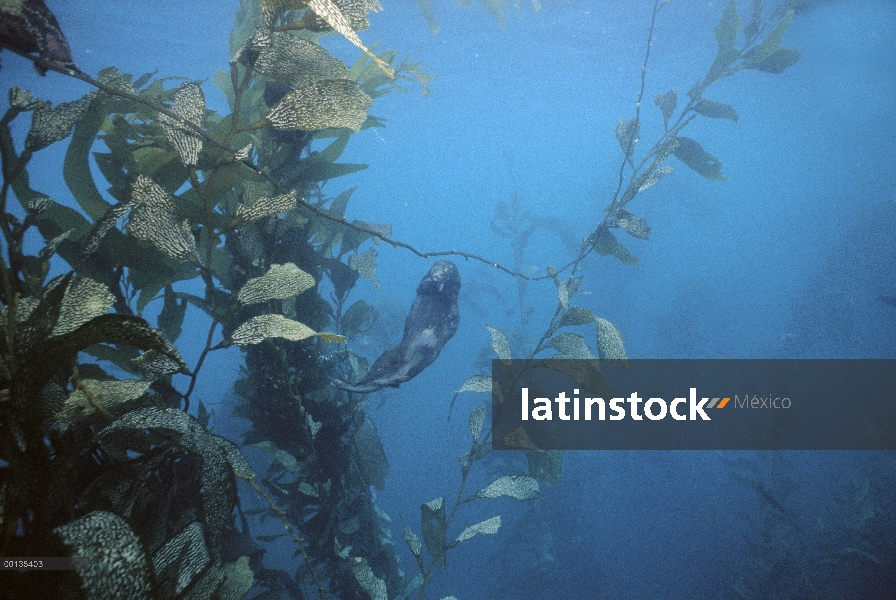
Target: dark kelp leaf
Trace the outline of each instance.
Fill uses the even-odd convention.
[[[615,134],[622,150],[627,157],[632,154],[638,136],[640,123],[636,117],[635,119],[621,119],[618,123],[615,132]]]
[[[163,409],[148,407],[125,414],[100,431],[97,438],[107,452],[116,456],[127,456],[129,451],[144,453],[163,444],[174,446],[201,457],[200,494],[208,536],[213,538],[225,527],[236,500],[236,488],[233,471],[237,471],[251,478],[255,474],[232,442],[208,432],[193,417],[177,409]]]
[[[541,480],[553,486],[557,483],[562,471],[562,455],[560,451],[556,450],[539,451],[531,450],[526,453],[528,461],[529,471],[530,476]]]
[[[593,359],[594,357],[591,353],[583,336],[571,333],[561,333],[554,336],[550,339],[550,346],[554,348],[560,352],[563,358],[570,359]]]
[[[722,118],[729,119],[735,122],[738,122],[738,115],[734,108],[727,104],[710,100],[703,99],[693,107],[694,111],[704,116],[711,118]]]
[[[724,51],[720,51],[714,60],[702,82],[689,92],[689,96],[696,101],[701,97],[703,91],[711,84],[723,77],[728,69],[741,57],[741,53],[736,48]]]
[[[150,327],[146,321],[141,318],[120,314],[105,314],[94,318],[71,332],[46,340],[36,347],[32,354],[20,367],[16,374],[17,385],[23,385],[25,397],[34,397],[43,387],[62,365],[67,365],[75,358],[78,352],[96,344],[121,344],[142,350],[155,350],[175,361],[182,368],[186,367],[178,352],[164,337],[159,331]]]
[[[678,146],[674,152],[675,157],[679,159],[690,168],[707,179],[714,181],[728,179],[721,173],[721,163],[719,159],[704,150],[700,144],[692,139],[681,136],[677,136]]]
[[[661,110],[666,128],[668,128],[668,123],[674,112],[677,106],[677,93],[674,89],[664,94],[656,95],[654,99],[654,104]]]
[[[349,256],[348,264],[351,269],[357,272],[360,277],[368,279],[372,281],[377,289],[379,289],[379,283],[376,276],[376,254],[371,248],[362,253]]]
[[[744,27],[744,35],[748,43],[752,42],[758,34],[760,28],[762,16],[762,10],[763,0],[753,0],[752,4],[750,20]]]
[[[417,0],[417,5],[420,12],[426,21],[430,32],[434,36],[438,34],[440,30],[440,26],[435,16],[433,8],[433,0]]]
[[[379,317],[378,312],[376,308],[362,299],[352,304],[342,317],[341,322],[341,329],[346,338],[350,338],[357,334],[367,332]]]
[[[593,360],[571,360],[563,358],[548,358],[543,363],[545,367],[564,373],[569,376],[583,389],[599,397],[608,398],[612,397],[612,392],[599,369],[598,362]]]
[[[762,61],[775,54],[778,50],[782,49],[783,37],[793,21],[794,15],[794,10],[788,10],[782,16],[780,20],[758,47],[752,49],[748,52],[745,67],[752,68],[749,63],[757,63]]]
[[[737,37],[741,27],[741,19],[737,11],[737,7],[736,0],[730,0],[724,11],[720,20],[715,29],[715,38],[717,42],[720,53],[732,49],[736,43]]]
[[[578,307],[571,307],[562,313],[560,320],[560,326],[574,326],[586,324],[596,321],[595,315],[590,311],[584,308]]]
[[[365,419],[355,434],[354,441],[355,459],[366,483],[378,489],[383,489],[389,468],[388,462],[375,425],[369,418]]]
[[[445,546],[447,529],[445,518],[444,498],[440,497],[421,506],[421,528],[426,546],[435,566],[441,569],[446,568],[446,550]]]
[[[595,250],[602,255],[611,255],[617,258],[624,264],[630,266],[638,266],[641,262],[623,246],[609,230],[602,230],[594,244]]]
[[[165,290],[163,307],[158,317],[158,326],[165,334],[167,339],[173,342],[177,340],[181,332],[184,318],[186,313],[187,305],[186,300],[179,301],[173,289],[170,285],[166,285]]]
[[[91,172],[90,153],[97,135],[107,116],[105,103],[99,100],[90,104],[89,108],[81,119],[77,121],[71,140],[67,149],[63,166],[63,175],[65,182],[81,209],[94,221],[99,220],[107,211],[109,204],[102,196],[96,186]]]
[[[771,55],[760,61],[753,61],[745,65],[745,68],[753,68],[763,72],[774,74],[779,74],[799,61],[803,52],[801,48],[781,48]]]

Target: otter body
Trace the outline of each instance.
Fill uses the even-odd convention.
[[[399,344],[383,352],[363,378],[352,384],[336,380],[336,385],[342,389],[353,392],[368,393],[387,387],[396,387],[414,377],[435,361],[444,345],[456,333],[459,324],[458,295],[460,287],[460,279],[457,267],[451,261],[437,261],[418,285],[416,297],[406,318],[403,337]]]

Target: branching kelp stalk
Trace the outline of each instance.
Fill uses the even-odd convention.
[[[747,68],[777,75],[797,62],[801,55],[801,49],[782,47],[783,36],[794,18],[793,0],[786,0],[777,6],[768,17],[763,17],[763,0],[753,0],[749,21],[744,26],[734,0],[728,3],[714,32],[718,51],[706,74],[688,92],[689,100],[672,121],[678,106],[678,93],[674,90],[655,96],[654,102],[663,117],[664,132],[638,163],[634,157],[641,127],[642,107],[653,38],[658,14],[668,4],[668,0],[654,0],[634,117],[620,120],[615,132],[622,153],[617,187],[601,222],[584,240],[577,256],[559,269],[549,265],[546,275],[553,279],[558,291],[558,303],[546,329],[536,344],[523,354],[529,362],[546,351],[555,350],[553,367],[569,374],[584,388],[600,396],[607,388],[598,368],[575,371],[563,364],[562,359],[587,359],[595,357],[585,337],[560,329],[585,325],[595,327],[597,357],[602,359],[627,360],[621,336],[615,326],[584,308],[571,306],[571,299],[580,293],[582,278],[578,273],[581,261],[593,252],[614,256],[626,265],[635,266],[640,262],[612,233],[612,229],[622,229],[635,238],[648,241],[650,229],[645,220],[631,212],[628,207],[637,195],[655,184],[673,169],[663,163],[672,155],[709,181],[724,180],[720,161],[694,140],[680,134],[697,116],[738,121],[738,114],[732,106],[703,97],[705,91],[714,83]],[[508,338],[502,331],[489,327],[492,349],[501,360],[509,360],[514,356]],[[466,391],[492,393],[491,379],[484,375],[474,375],[463,384],[457,393]],[[529,440],[513,440],[510,444],[534,450]],[[565,280],[558,276],[568,269],[572,270]]]
[[[262,171],[248,158],[239,159],[241,150],[237,150],[228,146],[228,142],[235,134],[247,132],[267,126],[268,122],[260,121],[246,127],[232,129],[225,140],[219,140],[210,135],[197,124],[189,121],[178,115],[166,107],[129,93],[107,86],[86,74],[63,68],[47,60],[18,51],[12,50],[21,56],[44,68],[79,80],[107,93],[140,103],[160,113],[175,119],[178,123],[194,132],[210,143],[220,148],[223,157],[240,162],[266,179],[282,194],[288,193],[278,182]],[[409,244],[390,237],[383,236],[381,231],[350,221],[344,217],[336,217],[301,198],[301,206],[315,214],[315,216],[335,222],[384,242],[395,248],[402,248],[421,258],[427,259],[440,257],[455,256],[484,263],[512,276],[531,281],[539,281],[552,278],[548,275],[534,276],[527,275],[480,255],[458,250],[422,251]],[[245,91],[243,87],[251,78],[248,72],[239,89]],[[238,119],[239,103],[234,106],[233,119]],[[574,263],[570,262],[564,270]],[[241,99],[241,93],[236,96]]]

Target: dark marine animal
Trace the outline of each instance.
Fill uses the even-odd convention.
[[[7,48],[26,53],[37,53],[43,58],[60,67],[82,72],[72,60],[71,50],[56,18],[46,5],[43,0],[0,0],[0,48]],[[35,64],[35,68],[40,75],[45,75],[47,70],[44,66]]]
[[[385,387],[397,387],[413,378],[435,361],[445,344],[456,333],[459,323],[458,295],[461,284],[458,269],[454,263],[442,260],[435,263],[417,287],[417,294],[406,318],[403,336],[399,344],[386,350],[373,364],[367,374],[358,381],[352,384],[337,380],[336,385],[344,390],[360,393],[370,393]]]

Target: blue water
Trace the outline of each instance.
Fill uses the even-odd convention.
[[[582,305],[617,326],[631,358],[896,358],[896,310],[878,297],[896,295],[896,2],[819,0],[799,12],[784,45],[803,47],[803,59],[779,76],[744,71],[710,88],[705,96],[735,106],[740,121],[701,119],[685,132],[721,160],[727,181],[708,182],[671,158],[675,171],[636,199],[630,208],[652,227],[649,242],[618,236],[642,263],[628,268],[612,258],[591,256],[583,264]],[[512,250],[489,226],[497,204],[516,194],[524,210],[559,222],[565,234],[538,232],[527,247],[523,267],[539,272],[572,259],[578,242],[599,223],[616,187],[621,154],[613,132],[619,119],[633,117],[652,1],[646,0],[544,2],[540,13],[525,4],[502,30],[478,3],[467,10],[448,0],[434,2],[442,31],[433,38],[413,1],[386,1],[362,40],[409,53],[439,75],[429,96],[394,93],[377,100],[370,113],[384,119],[387,127],[355,135],[341,160],[369,164],[368,170],[327,183],[330,195],[355,186],[349,217],[392,224],[394,237],[423,251],[462,250],[511,266]],[[562,479],[537,502],[477,501],[458,517],[464,526],[500,513],[504,522],[499,536],[478,537],[448,554],[448,570],[436,574],[426,593],[431,598],[741,598],[731,585],[760,571],[783,587],[793,572],[818,573],[798,561],[828,559],[856,576],[826,582],[834,598],[896,598],[896,456],[884,453],[565,452]],[[402,515],[416,529],[420,503],[457,494],[458,456],[468,449],[467,415],[485,396],[461,394],[449,424],[447,407],[456,389],[491,357],[487,324],[513,335],[522,356],[541,335],[557,303],[552,282],[530,283],[524,299],[533,316],[522,323],[514,279],[479,262],[457,259],[462,279],[460,330],[434,365],[398,390],[376,393],[368,410],[379,430],[392,470],[376,501],[392,516],[392,536],[407,575],[417,568],[402,541]],[[111,64],[131,74],[152,71],[202,80],[210,108],[227,111],[209,78],[230,59],[226,41],[237,2],[89,2],[50,0],[82,69],[92,74]],[[643,104],[642,153],[663,130],[652,97],[675,88],[683,98],[716,54],[713,29],[723,9],[714,2],[673,0],[658,16]],[[365,280],[354,295],[380,306],[383,318],[372,347],[399,339],[404,312],[431,262],[381,243],[377,249],[379,292]],[[215,431],[237,438],[244,426],[227,416],[231,395],[220,393],[237,375],[239,351],[214,354],[194,395],[215,408]],[[26,61],[4,52],[0,80],[56,102],[75,99],[89,88],[53,73],[40,79]],[[60,143],[41,153],[32,184],[63,203],[70,197],[56,176],[65,147]],[[492,456],[467,491],[487,485],[496,474],[527,470],[523,457]],[[279,568],[295,567],[292,544],[274,544],[266,559]],[[359,53],[336,36],[325,46],[351,64]],[[773,485],[783,512],[746,480]],[[205,330],[198,313],[182,339]],[[202,348],[181,347],[189,364]]]

